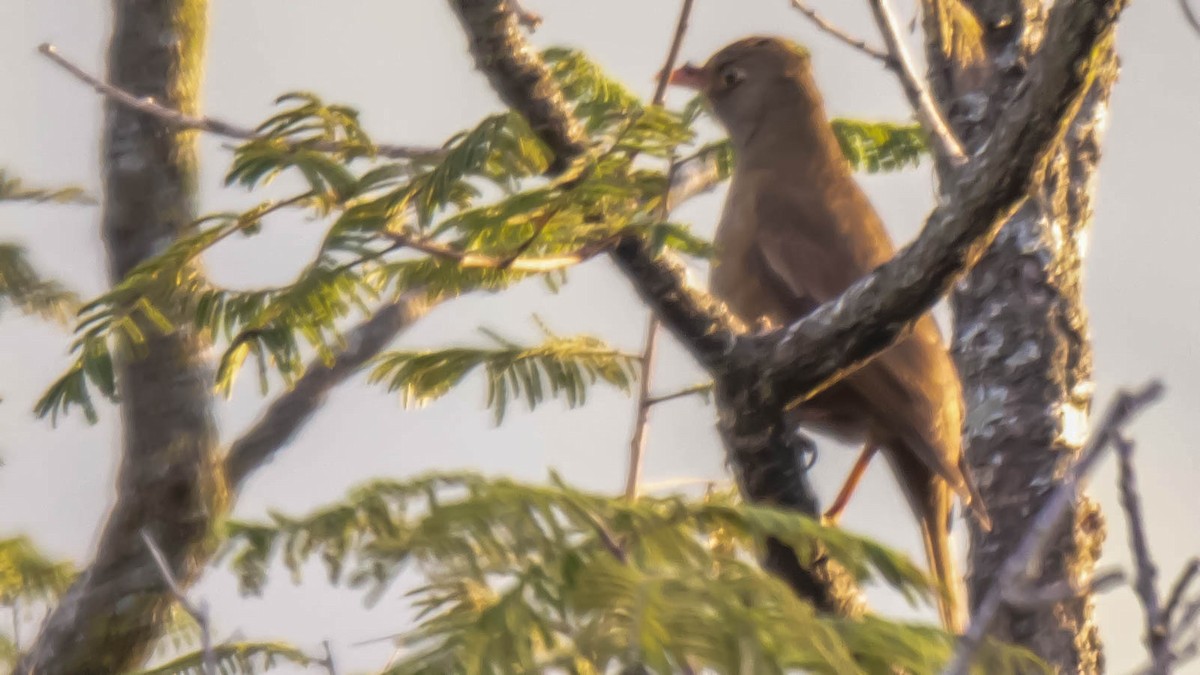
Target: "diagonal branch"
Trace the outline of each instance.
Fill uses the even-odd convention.
[[[437,302],[418,290],[409,293],[399,300],[376,311],[374,315],[349,332],[345,349],[328,365],[319,360],[313,362],[292,388],[278,397],[255,424],[231,445],[224,461],[228,484],[236,491],[254,471],[272,458],[275,452],[287,444],[321,407],[330,391],[356,373],[365,363],[378,354],[400,333],[425,314]]]
[[[647,431],[651,406],[648,402],[650,396],[660,325],[658,318],[651,312],[648,319],[640,367],[639,386],[634,417],[634,428],[630,442],[625,491],[626,498],[633,501],[637,497],[647,439]],[[695,0],[683,0],[679,15],[664,65],[660,71],[652,101],[653,106],[663,106],[667,88],[686,33],[693,6]],[[677,159],[673,151],[667,178],[667,189],[661,204],[659,218],[665,219],[669,213],[672,180],[677,168]]]
[[[126,107],[152,116],[177,129],[198,130],[240,140],[253,140],[263,137],[256,130],[240,126],[212,117],[190,115],[160,103],[151,97],[138,97],[125,90],[94,77],[60,54],[54,45],[43,43],[37,48],[40,53],[103,96]],[[444,153],[441,149],[385,144],[375,146],[375,152],[381,156],[394,159],[435,159]],[[325,152],[334,152],[344,149],[344,144],[323,141],[310,144],[312,149]]]
[[[874,59],[880,61],[886,68],[893,69],[897,63],[893,56],[888,53],[868,45],[863,39],[852,36],[826,19],[801,0],[791,0],[791,6],[803,14],[819,29],[832,37]]]
[[[1179,0],[1182,11],[1189,25],[1200,35],[1200,15],[1193,9],[1189,3],[1189,0]]]
[[[789,437],[777,413],[791,400],[809,398],[894,342],[978,259],[1006,219],[1025,198],[1046,153],[1060,135],[1094,74],[1091,59],[1097,45],[1108,39],[1126,0],[1067,0],[1054,5],[1046,25],[1044,47],[1031,64],[1019,94],[1007,108],[981,153],[945,187],[952,197],[929,217],[918,239],[887,264],[805,318],[776,333],[750,337],[721,305],[690,285],[683,267],[669,256],[655,256],[641,238],[623,237],[611,256],[662,321],[718,382],[737,385],[741,413],[722,428],[727,438],[746,442],[730,454],[747,496],[758,501],[799,500],[804,493],[803,474],[779,447],[770,455],[755,451]],[[451,5],[468,36],[475,60],[504,102],[527,117],[541,138],[559,153],[557,167],[565,166],[587,144],[560,90],[518,29],[516,19],[501,0],[451,0]]]
[[[887,46],[890,68],[896,73],[905,94],[922,124],[931,135],[938,157],[957,167],[966,162],[966,157],[961,145],[934,100],[929,90],[917,74],[908,50],[904,45],[900,29],[895,18],[885,0],[867,0]]]

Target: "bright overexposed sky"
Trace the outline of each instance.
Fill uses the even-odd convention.
[[[1200,37],[1189,31],[1174,1],[1139,0],[1127,11],[1118,38],[1124,70],[1113,97],[1087,266],[1086,291],[1093,330],[1098,406],[1118,387],[1162,375],[1169,397],[1133,428],[1151,541],[1166,583],[1200,545],[1194,519],[1200,505],[1200,416],[1200,302],[1195,260],[1200,236]],[[251,126],[267,116],[278,93],[303,89],[356,107],[376,140],[434,144],[502,107],[466,54],[465,40],[445,2],[432,0],[212,0],[204,99],[205,113]],[[360,377],[340,389],[303,433],[248,484],[237,505],[238,516],[257,517],[272,508],[295,514],[336,499],[366,478],[462,467],[542,481],[550,468],[589,489],[617,492],[621,486],[633,406],[626,397],[598,388],[586,409],[567,411],[555,401],[532,413],[516,409],[495,429],[478,379],[421,410],[403,410],[396,398]],[[9,313],[0,324],[0,537],[24,531],[52,554],[85,562],[112,496],[118,437],[116,410],[107,406],[94,427],[75,414],[56,430],[29,413],[40,392],[66,366],[67,332]],[[109,3],[61,0],[0,0],[0,166],[37,185],[80,185],[99,195],[100,98],[34,51],[45,40],[90,72],[101,73],[110,24]],[[391,650],[387,644],[353,645],[403,628],[406,613],[400,587],[369,610],[355,592],[330,590],[316,567],[298,587],[281,574],[260,598],[240,599],[229,574],[218,566],[194,591],[211,602],[218,640],[235,632],[247,638],[285,638],[312,650],[329,638],[342,670],[379,666]],[[479,325],[535,339],[534,312],[560,333],[593,332],[631,351],[639,348],[646,316],[627,284],[602,257],[585,264],[558,296],[534,282],[500,295],[475,295],[442,305],[397,343],[408,348],[475,341]],[[699,61],[727,42],[752,33],[781,34],[808,44],[832,115],[902,120],[910,115],[895,81],[876,64],[816,31],[783,0],[698,0],[682,56]],[[631,88],[650,96],[679,7],[668,0],[525,0],[546,18],[533,41],[580,47]],[[0,241],[23,241],[41,267],[90,297],[105,287],[97,207],[5,206],[0,209]],[[682,478],[727,479],[710,408],[691,398],[653,409],[645,478],[650,483]],[[229,242],[205,259],[216,281],[240,287],[283,282],[297,273],[320,240],[320,223],[270,221],[261,236]],[[876,462],[842,523],[923,558],[915,525],[883,462]],[[861,179],[898,242],[910,240],[932,203],[928,165],[898,174]],[[1126,671],[1141,662],[1142,616],[1128,588],[1106,594],[1097,604],[1112,673]],[[202,139],[201,211],[248,207],[258,197],[221,187],[230,156],[221,138]],[[1126,536],[1108,464],[1095,476],[1093,490],[1110,519],[1103,565],[1128,565]],[[253,387],[242,387],[219,411],[226,444],[254,419],[264,402]],[[876,40],[864,1],[814,0],[811,5],[852,32]],[[657,368],[654,390],[666,392],[702,379],[686,355],[670,344]],[[832,496],[854,455],[825,442],[814,477],[824,497]],[[677,214],[704,235],[715,228],[721,193],[686,204]],[[910,614],[899,600],[876,592],[872,605],[884,613]],[[899,0],[896,9],[906,20],[914,10],[912,0]]]

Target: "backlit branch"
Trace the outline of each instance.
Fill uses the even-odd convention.
[[[923,81],[917,74],[908,50],[904,44],[900,29],[895,18],[885,0],[868,0],[877,24],[887,46],[889,57],[889,67],[896,73],[905,94],[922,124],[930,135],[939,157],[957,167],[967,160],[961,144],[950,127]]]
[[[208,116],[192,116],[159,103],[150,97],[138,97],[120,88],[104,82],[91,75],[59,53],[55,46],[43,42],[37,50],[77,79],[86,84],[100,94],[124,106],[152,116],[177,129],[198,130],[240,140],[253,140],[263,137],[257,131]],[[395,159],[435,159],[444,153],[441,149],[385,144],[375,146],[374,150],[379,156]],[[325,152],[335,152],[345,148],[338,142],[319,141],[311,144],[310,148]]]
[[[864,40],[851,35],[838,27],[826,19],[801,0],[790,0],[792,7],[803,14],[819,29],[832,37],[870,57],[879,61],[890,69],[897,65],[896,60],[888,53],[868,45]]]

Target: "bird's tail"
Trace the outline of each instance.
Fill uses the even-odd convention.
[[[923,497],[918,507],[924,542],[931,574],[939,587],[938,604],[940,616],[945,629],[955,634],[961,634],[966,628],[968,617],[964,584],[957,572],[950,530],[950,517],[954,495],[950,487],[937,477],[925,483],[924,495],[912,495]]]

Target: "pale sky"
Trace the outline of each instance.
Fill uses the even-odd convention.
[[[1200,338],[1200,279],[1193,262],[1200,243],[1200,37],[1189,31],[1174,1],[1140,0],[1124,16],[1118,42],[1124,68],[1113,99],[1087,267],[1086,290],[1093,331],[1098,407],[1120,386],[1163,376],[1169,396],[1133,428],[1150,535],[1164,588],[1200,544],[1193,520],[1200,504],[1200,455],[1194,447],[1200,428],[1200,362],[1194,354]],[[443,1],[213,0],[203,103],[206,113],[251,127],[269,114],[276,95],[300,88],[359,108],[368,131],[379,141],[434,144],[501,107],[482,77],[473,71],[461,32]],[[256,517],[273,508],[293,515],[332,501],[368,478],[460,467],[542,481],[551,467],[581,487],[616,493],[621,487],[633,405],[621,395],[597,389],[587,408],[571,411],[554,401],[533,413],[514,408],[500,429],[493,428],[479,378],[422,410],[402,410],[397,398],[359,378],[340,389],[304,432],[248,484],[237,505],[237,516]],[[0,537],[27,532],[52,555],[86,561],[113,494],[118,415],[108,406],[94,427],[75,414],[56,430],[28,412],[44,387],[67,366],[68,333],[9,313],[0,327]],[[100,74],[109,27],[108,3],[55,0],[0,0],[0,166],[37,185],[80,185],[99,195],[100,98],[34,52],[46,40],[88,71]],[[372,610],[352,591],[331,590],[316,567],[299,587],[280,574],[261,598],[241,599],[225,569],[212,569],[193,594],[210,601],[218,640],[235,632],[248,639],[285,638],[314,651],[329,638],[342,671],[381,666],[391,647],[352,644],[403,629],[406,612],[400,586]],[[418,347],[477,340],[476,326],[489,326],[514,337],[535,339],[534,312],[560,333],[593,332],[630,351],[639,349],[646,313],[607,260],[596,259],[577,271],[560,295],[548,295],[536,281],[504,294],[472,296],[443,305],[401,339],[399,346]],[[831,115],[903,120],[909,114],[895,81],[874,62],[818,33],[783,0],[728,1],[698,0],[682,56],[699,61],[727,42],[755,32],[788,36],[810,46]],[[535,43],[580,47],[631,88],[649,97],[678,9],[676,1],[608,0],[602,3],[526,0],[546,18]],[[23,241],[41,267],[90,297],[105,287],[96,207],[0,207],[0,241]],[[650,483],[681,478],[727,480],[710,408],[690,399],[654,408],[645,478]],[[215,280],[234,286],[279,283],[294,276],[315,249],[321,231],[314,223],[273,221],[259,237],[230,242],[205,259]],[[915,524],[883,462],[876,462],[842,523],[923,560]],[[898,243],[911,239],[931,204],[928,163],[913,171],[862,180]],[[1108,593],[1098,604],[1111,672],[1123,673],[1141,662],[1142,616],[1128,587]],[[247,207],[260,197],[220,187],[231,155],[211,136],[202,142],[202,212]],[[1103,565],[1129,566],[1126,539],[1110,461],[1095,475],[1093,491],[1110,519]],[[250,424],[264,404],[255,387],[242,386],[219,410],[224,443]],[[702,379],[688,357],[671,344],[658,365],[653,390],[667,392]],[[813,477],[825,499],[832,497],[854,454],[825,442]],[[863,3],[813,0],[813,6],[851,31],[876,40]],[[677,215],[707,236],[716,224],[720,193],[687,204]],[[898,599],[875,592],[872,606],[886,614],[912,616]],[[915,3],[903,0],[895,8],[907,20]]]

